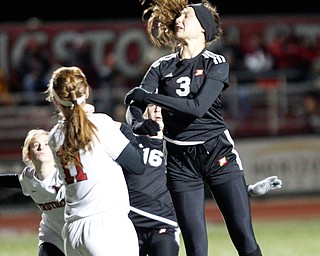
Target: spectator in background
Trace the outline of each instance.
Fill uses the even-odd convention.
[[[80,36],[75,38],[74,38],[72,42],[68,45],[69,47],[69,55],[67,59],[63,61],[63,65],[66,66],[76,66],[80,68],[81,68],[86,75],[88,83],[89,83],[91,88],[94,89],[98,88],[98,73],[94,64],[92,54],[92,48],[90,47],[90,43],[85,39]]]
[[[235,28],[231,27],[232,28],[228,28],[228,30],[224,32],[224,36],[222,39],[221,48],[217,50],[216,51],[225,56],[228,61],[230,66],[229,67],[231,73],[236,72],[238,73],[244,70],[243,61],[244,55],[243,50],[240,45],[238,32]],[[208,49],[214,48],[214,44],[212,44],[212,47],[208,45]],[[216,44],[219,45],[219,43]]]
[[[122,104],[125,93],[127,89],[128,80],[123,73],[119,70],[117,58],[116,54],[112,52],[108,52],[104,58],[104,63],[97,68],[98,76],[98,88],[95,89],[96,92],[94,101],[96,107],[96,111],[101,112],[107,113],[113,117],[116,112],[118,107],[121,108],[118,103]],[[124,114],[123,116],[121,112],[116,119],[117,121],[123,120]]]
[[[306,116],[310,131],[314,133],[320,133],[320,91],[319,89],[315,89],[306,93],[303,99],[303,104]]]
[[[0,70],[0,106],[10,106],[15,104],[15,101],[9,90],[9,89],[6,76],[3,70],[1,68]]]
[[[316,57],[316,49],[311,43],[306,36],[302,35],[296,35],[293,30],[288,31],[280,29],[275,35],[274,39],[269,44],[267,48],[274,60],[274,70],[284,72],[288,81],[299,81],[304,80],[309,77],[310,73],[310,69],[314,60]]]
[[[273,66],[273,59],[272,55],[268,52],[264,43],[263,40],[262,36],[257,34],[253,34],[250,38],[248,43],[249,47],[244,55],[244,67],[251,72],[254,77],[257,75],[262,75],[272,70]]]
[[[25,49],[25,52],[18,66],[18,72],[22,82],[22,89],[25,94],[25,103],[31,105],[35,105],[38,100],[38,93],[43,92],[47,89],[48,79],[48,73],[50,70],[50,56],[48,50],[45,45],[41,44],[35,39],[31,39],[28,43]]]
[[[116,54],[111,51],[112,52],[107,53],[105,57],[104,58],[104,63],[98,69],[99,83],[99,87],[108,87],[112,84],[117,80],[117,77],[120,72],[117,65],[118,65],[117,58]]]

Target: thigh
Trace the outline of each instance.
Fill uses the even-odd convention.
[[[207,237],[206,223],[205,216],[205,196],[204,189],[200,189],[191,191],[183,192],[176,192],[172,193],[172,197],[179,225],[181,230],[185,245],[186,250],[188,255],[199,255],[197,256],[207,255],[208,246]]]
[[[223,216],[228,229],[228,231],[233,242],[239,253],[247,252],[252,252],[258,248],[254,234],[252,225],[251,210],[249,195],[247,189],[244,177],[238,177],[233,179],[228,182],[215,186],[210,186],[212,192]]]
[[[118,214],[111,214],[102,213],[92,216],[83,218],[68,224],[65,229],[66,243],[66,255],[79,255],[75,253],[88,256],[109,255],[117,255],[138,256],[139,254],[138,240],[136,232],[131,221],[126,214],[122,213]],[[125,240],[125,246],[123,245]]]
[[[200,189],[200,188],[204,188],[204,184],[200,168],[196,159],[190,156],[190,151],[196,150],[196,146],[180,146],[169,143],[166,144],[167,154],[167,184],[170,191],[181,192]]]
[[[99,214],[93,219],[89,225],[84,228],[84,232],[83,234],[85,247],[89,253],[88,255],[119,255],[138,256],[139,254],[138,238],[134,227],[131,221],[128,216],[121,213],[122,214],[117,215],[109,214]]]

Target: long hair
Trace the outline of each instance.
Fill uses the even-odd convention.
[[[171,47],[173,51],[176,50],[180,43],[177,39],[175,35],[175,20],[179,17],[181,12],[188,4],[188,0],[153,0],[143,12],[142,18],[145,22],[147,19],[147,33],[151,41],[155,46],[159,47],[166,46]],[[206,43],[208,44],[220,38],[222,34],[222,29],[220,26],[220,17],[215,6],[213,6],[210,2],[206,0],[202,0],[201,2],[212,14],[215,22],[215,26],[216,30],[214,39]],[[146,0],[140,0],[141,4],[145,4]]]
[[[94,137],[98,138],[96,134],[97,128],[87,117],[87,114],[81,106],[81,104],[85,104],[85,96],[89,86],[85,76],[79,67],[61,67],[54,71],[51,78],[47,92],[47,100],[51,101],[54,99],[59,102],[60,110],[64,118],[63,132],[65,136],[64,141],[58,152],[62,165],[66,166],[67,165],[73,164],[81,166],[79,155],[80,150],[86,151],[87,150],[92,151]]]

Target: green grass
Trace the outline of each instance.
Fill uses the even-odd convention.
[[[0,228],[0,256],[34,256],[38,255],[38,249],[37,251],[38,242],[37,233],[10,231],[2,231]]]
[[[264,256],[304,256],[319,255],[320,247],[320,219],[294,220],[254,221],[254,228],[257,240],[260,246]],[[238,255],[229,237],[224,223],[219,223],[215,224],[208,224],[209,250],[209,256],[234,256]],[[179,256],[184,256],[186,255],[182,244]]]
[[[319,255],[320,247],[320,218],[319,219],[293,220],[255,221],[254,226],[256,237],[265,256],[304,256]],[[5,232],[0,230],[0,256],[33,256],[37,255],[37,233],[10,232]],[[214,224],[208,224],[209,246],[209,256],[236,256],[237,254],[227,233],[224,223],[218,223]],[[182,242],[179,256],[185,256],[183,241]]]

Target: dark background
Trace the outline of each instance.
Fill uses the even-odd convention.
[[[116,19],[122,19],[141,18],[143,8],[138,0],[116,0],[98,1],[90,0],[84,1],[80,0],[76,1],[66,0],[62,1],[58,0],[54,1],[40,0],[28,0],[18,3],[15,0],[12,4],[9,0],[6,4],[1,4],[0,22],[24,21],[31,17],[37,17],[45,21],[55,21],[64,20],[68,21],[87,20]],[[301,14],[305,15],[312,14],[320,14],[320,0],[291,1],[287,0],[244,0],[240,1],[234,0],[216,0],[211,2],[217,5],[220,15],[245,15],[268,14]]]

